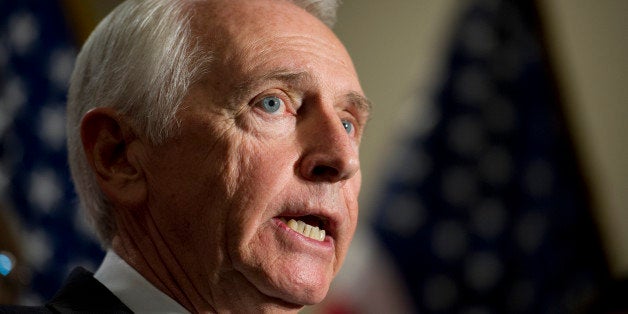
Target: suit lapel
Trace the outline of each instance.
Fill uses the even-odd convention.
[[[48,308],[59,313],[134,313],[126,306],[112,293],[107,288],[94,278],[92,273],[81,267],[74,269],[62,287],[53,298],[46,306]]]

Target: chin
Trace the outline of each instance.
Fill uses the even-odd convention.
[[[327,286],[313,289],[307,289],[296,291],[285,291],[282,300],[286,302],[300,306],[312,305],[317,304],[323,301],[329,289],[328,284]]]
[[[328,292],[332,277],[325,273],[304,270],[303,267],[296,267],[289,271],[285,272],[276,277],[270,276],[266,277],[267,280],[259,281],[257,286],[259,291],[272,298],[278,299],[289,304],[300,306],[311,305],[319,303],[324,299]]]
[[[327,296],[331,281],[331,276],[324,274],[317,274],[313,272],[309,273],[301,269],[301,273],[292,279],[296,281],[292,283],[291,288],[287,289],[282,289],[287,298],[285,299],[291,302],[303,305],[310,305],[320,303]]]

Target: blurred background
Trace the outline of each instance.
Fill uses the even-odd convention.
[[[543,0],[533,1],[481,0],[344,0],[335,30],[351,54],[367,96],[376,104],[361,149],[363,180],[360,224],[349,257],[324,303],[304,310],[310,313],[562,313],[619,312],[627,310],[628,248],[628,147],[624,138],[628,130],[628,35],[628,0]],[[39,304],[51,297],[72,268],[79,265],[95,271],[104,254],[79,210],[68,174],[65,149],[64,106],[67,83],[78,49],[99,20],[120,2],[115,0],[1,1],[0,6],[0,303]]]

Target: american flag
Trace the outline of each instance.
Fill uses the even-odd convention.
[[[10,219],[9,230],[0,230],[0,237],[6,237],[9,231],[15,232],[20,256],[15,262],[20,274],[12,274],[25,287],[17,303],[26,304],[39,304],[52,296],[70,270],[76,265],[85,265],[93,270],[104,254],[80,213],[69,175],[65,146],[65,105],[68,83],[77,51],[71,32],[67,26],[59,1],[48,0],[44,1],[34,0],[22,1],[5,0],[0,3],[0,206],[4,219]]]
[[[588,313],[609,277],[589,205],[586,189],[562,114],[559,101],[540,39],[532,1],[472,1],[457,25],[444,71],[442,86],[433,96],[433,104],[422,110],[423,116],[414,117],[418,127],[404,141],[394,168],[374,222],[375,231],[392,257],[417,311],[423,313]]]

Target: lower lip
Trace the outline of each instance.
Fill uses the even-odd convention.
[[[334,242],[333,238],[328,235],[326,235],[324,240],[322,241],[315,240],[311,238],[305,236],[295,231],[286,225],[283,221],[278,218],[273,218],[274,223],[285,232],[288,237],[300,242],[305,243],[310,246],[322,247],[331,249],[333,246],[333,242]]]

